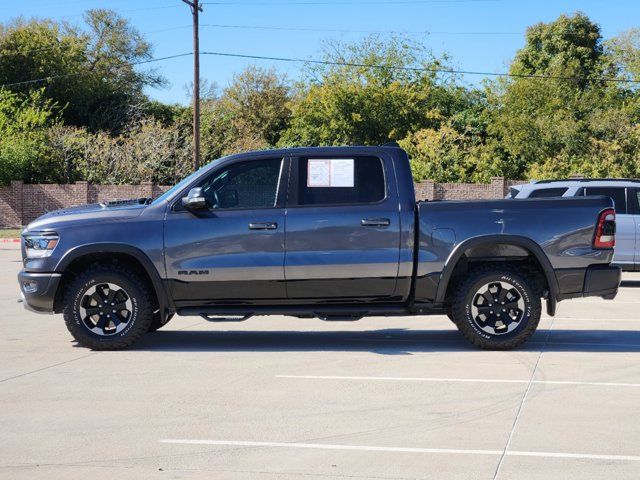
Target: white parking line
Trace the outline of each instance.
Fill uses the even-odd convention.
[[[640,318],[598,318],[600,319],[594,318],[572,317],[560,317],[556,316],[555,319],[564,321],[567,320],[578,320],[588,322],[632,322],[636,323],[640,322]]]
[[[588,300],[582,299],[580,303],[589,303],[607,305],[606,300]],[[615,304],[633,304],[637,305],[640,302],[636,301],[616,300],[614,300]]]
[[[559,346],[577,346],[599,347],[606,348],[604,347],[619,348],[631,348],[640,349],[640,344],[634,343],[610,343],[588,342],[563,342],[551,341],[547,342],[529,341],[528,344],[534,345],[545,344]],[[585,330],[583,331],[587,332],[590,330]]]
[[[425,377],[387,377],[365,376],[326,376],[304,375],[276,375],[276,378],[299,379],[336,380],[380,381],[429,382],[458,383],[491,383],[528,384],[530,380],[518,379],[487,379],[465,378],[447,378]],[[533,380],[532,383],[540,384],[561,385],[593,386],[606,387],[625,387],[640,388],[640,383],[589,382],[570,381]]]
[[[397,447],[388,447],[353,445],[276,442],[241,441],[221,440],[175,439],[162,439],[159,443],[176,444],[234,446],[256,447],[287,448],[329,450],[343,450],[400,453],[454,454],[499,456],[503,454],[502,450],[449,449],[435,448]],[[640,456],[618,455],[608,455],[550,452],[524,451],[507,451],[506,456],[521,456],[555,458],[589,459],[615,461],[640,461]]]

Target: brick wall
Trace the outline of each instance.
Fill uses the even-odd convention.
[[[27,224],[41,215],[52,210],[91,203],[142,197],[155,197],[160,195],[170,187],[144,183],[137,185],[92,185],[85,182],[79,182],[72,184],[24,184],[18,181],[13,181],[10,186],[0,187],[0,227],[19,227]]]
[[[486,199],[494,199],[503,198],[508,193],[510,186],[518,184],[529,183],[525,181],[506,180],[502,177],[493,177],[490,184],[464,183],[439,183],[428,181],[421,182],[415,184],[416,196],[416,200],[463,200]]]
[[[17,227],[27,224],[42,214],[57,209],[85,204],[132,198],[158,196],[171,187],[145,183],[138,185],[95,185],[82,182],[71,184],[25,184],[15,180],[10,186],[0,187],[0,227]],[[527,182],[507,180],[501,177],[494,177],[490,184],[442,183],[426,181],[415,184],[416,196],[417,200],[461,200],[503,198],[508,191],[510,186]]]

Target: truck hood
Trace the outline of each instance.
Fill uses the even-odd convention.
[[[77,226],[91,223],[116,221],[139,216],[148,205],[150,199],[134,199],[84,205],[56,210],[41,216],[29,224],[26,229],[28,231],[37,231],[48,230],[66,226]]]

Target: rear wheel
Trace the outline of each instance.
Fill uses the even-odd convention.
[[[541,314],[541,304],[540,295],[534,280],[514,266],[509,264],[497,265],[482,266],[471,271],[468,276],[457,288],[452,303],[453,319],[461,333],[475,345],[483,349],[506,350],[514,348],[524,343],[534,332],[539,322]]]
[[[94,265],[76,277],[69,285],[65,293],[64,306],[64,317],[66,325],[71,334],[81,345],[96,350],[116,350],[128,347],[147,332],[152,321],[153,307],[152,297],[148,286],[135,271],[123,266],[116,264],[112,265]]]

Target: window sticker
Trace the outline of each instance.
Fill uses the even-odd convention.
[[[307,171],[307,187],[354,187],[354,159],[309,159]]]
[[[308,170],[307,187],[331,187],[331,179],[330,175],[331,165],[330,160],[320,160],[308,159]]]
[[[331,187],[354,187],[354,159],[337,159],[335,160],[331,160]]]

